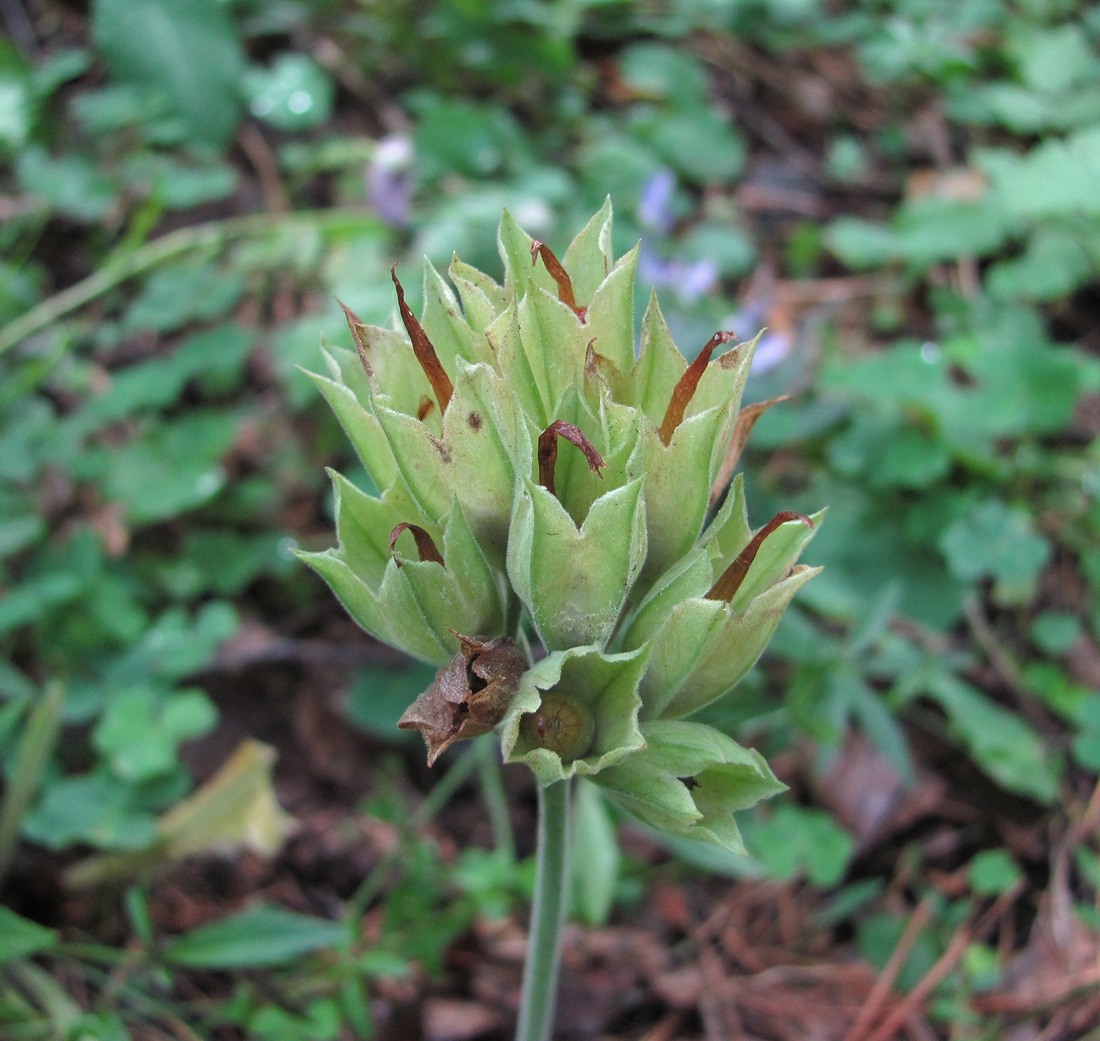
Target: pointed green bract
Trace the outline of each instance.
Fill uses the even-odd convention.
[[[717,845],[737,854],[746,853],[733,814],[785,789],[759,754],[741,746],[712,727],[688,722],[659,721],[642,725],[645,748],[599,774],[594,780],[621,806],[655,828]]]
[[[646,530],[641,481],[634,481],[597,499],[579,529],[556,497],[545,489],[527,480],[518,494],[508,546],[508,573],[511,583],[530,616],[545,646],[552,651],[585,644],[606,645],[645,557]]]
[[[758,659],[796,591],[817,572],[796,564],[822,518],[782,512],[753,534],[739,476],[727,490],[713,487],[727,460],[755,343],[731,344],[727,333],[688,347],[692,363],[675,344],[654,296],[645,312],[637,348],[632,304],[639,249],[613,257],[610,201],[604,204],[561,255],[536,240],[505,212],[497,237],[503,268],[499,281],[454,257],[445,277],[425,263],[422,315],[405,310],[396,329],[383,329],[347,315],[355,350],[328,349],[325,375],[313,377],[341,423],[375,486],[370,495],[334,473],[337,549],[302,553],[364,630],[441,670],[402,724],[422,729],[438,755],[452,742],[497,726],[506,760],[526,763],[543,786],[585,774],[624,807],[655,827],[741,850],[733,813],[782,788],[759,755],[710,728],[683,719],[730,691]]]

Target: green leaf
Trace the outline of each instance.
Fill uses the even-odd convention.
[[[599,789],[582,778],[576,785],[573,802],[572,849],[583,851],[583,855],[572,860],[572,906],[579,919],[590,926],[606,925],[612,908],[619,872],[621,856],[613,822]]]
[[[57,932],[18,915],[6,907],[0,906],[0,965],[37,954],[55,948],[59,938]]]
[[[103,472],[104,490],[108,496],[126,507],[128,520],[137,527],[186,512],[208,501],[223,488],[227,476],[220,460],[229,450],[238,429],[238,417],[232,413],[205,411],[182,416],[169,424],[152,426],[146,435],[120,449],[102,450],[96,461]]]
[[[1095,191],[1100,172],[1100,127],[1093,126],[1060,139],[1048,140],[1022,155],[1000,149],[979,153],[978,164],[988,176],[998,200],[1012,215],[1031,219],[1049,217],[1100,214],[1100,194]]]
[[[398,721],[409,705],[433,682],[435,669],[416,663],[397,668],[370,667],[359,670],[347,695],[346,714],[351,724],[386,740],[394,740],[405,732],[396,730]]]
[[[269,68],[252,68],[245,74],[244,85],[251,114],[280,130],[294,132],[320,126],[330,118],[335,91],[332,80],[325,71],[306,55],[297,53],[285,53],[278,56]]]
[[[681,102],[695,102],[704,97],[707,85],[706,74],[699,60],[683,49],[649,42],[633,44],[622,50],[618,57],[618,71],[623,81],[638,94],[651,99],[668,99]]]
[[[50,156],[39,146],[32,144],[19,152],[16,164],[17,179],[23,190],[65,215],[86,222],[101,221],[116,202],[118,190],[90,158],[79,155],[62,155],[56,158]]]
[[[299,914],[271,906],[259,905],[241,913],[196,929],[167,945],[164,956],[171,963],[195,968],[228,969],[285,965],[304,954],[341,944],[347,937],[346,928],[340,923]]]
[[[990,295],[1001,300],[1054,300],[1066,296],[1090,278],[1094,271],[1094,261],[1083,240],[1090,236],[1094,242],[1098,231],[1096,221],[1071,228],[1040,228],[1029,238],[1023,252],[1015,258],[997,261],[989,270],[986,283]]]
[[[767,818],[759,816],[745,819],[741,824],[748,848],[761,862],[770,877],[777,879],[790,879],[804,875],[816,886],[826,888],[839,883],[855,850],[855,841],[824,811],[799,807],[791,804],[781,804]]]
[[[190,139],[216,147],[224,146],[235,130],[241,107],[239,89],[245,66],[242,47],[225,5],[216,0],[96,0],[92,12],[92,36],[114,78],[120,82],[166,95],[182,122]]]
[[[210,600],[192,613],[181,607],[170,608],[157,617],[136,642],[107,666],[104,676],[112,686],[140,686],[153,677],[169,680],[178,680],[199,670],[210,661],[218,646],[236,632],[238,621],[237,611],[228,602]]]
[[[242,275],[205,262],[173,265],[154,272],[145,283],[141,293],[129,307],[121,328],[127,334],[143,331],[162,332],[174,331],[188,321],[214,318],[223,314],[237,302],[244,290],[244,279]],[[239,357],[241,350],[235,348],[243,341],[252,342],[252,338],[241,329],[227,326],[203,335],[209,340],[218,339],[231,356]],[[199,352],[194,349],[194,338],[189,355],[179,350],[169,358],[192,357]],[[217,352],[210,351],[211,361],[215,361]]]
[[[25,144],[31,132],[34,114],[30,75],[26,66],[15,47],[5,40],[0,40],[0,149],[13,154]]]
[[[1035,617],[1031,625],[1030,638],[1040,650],[1049,655],[1061,655],[1068,651],[1081,635],[1082,631],[1081,621],[1071,612],[1048,610],[1042,612]]]
[[[969,874],[971,887],[975,893],[985,896],[997,896],[1005,892],[1023,877],[1021,869],[1004,849],[985,850],[973,858],[969,866]]]
[[[97,748],[108,757],[111,767],[120,778],[130,781],[143,781],[172,770],[176,765],[180,743],[209,731],[217,721],[217,710],[202,691],[197,689],[180,690],[169,693],[146,687],[120,691],[114,695],[94,732],[94,742]]]
[[[1058,796],[1060,768],[1048,753],[1039,735],[1019,717],[989,701],[977,690],[951,673],[939,670],[928,680],[927,693],[938,701],[948,714],[951,731],[966,745],[976,764],[1003,787],[1045,804],[1052,804]]]
[[[133,806],[135,792],[131,786],[122,784],[104,774],[97,773],[54,781],[48,788],[42,801],[27,817],[24,824],[24,836],[56,851],[81,841],[102,848],[139,849],[152,843],[157,835],[155,818],[151,812]]]
[[[1007,602],[1021,602],[1029,596],[1040,571],[1050,558],[1051,548],[1047,540],[1037,533],[1028,514],[1021,510],[1011,508],[999,500],[988,500],[978,504],[965,516],[949,526],[940,539],[940,546],[954,575],[965,580],[993,577],[998,584],[999,598]]]
[[[643,136],[659,154],[663,160],[688,178],[701,184],[728,184],[739,175],[745,162],[746,148],[728,120],[707,107],[699,107],[680,114],[662,115],[643,131]]]

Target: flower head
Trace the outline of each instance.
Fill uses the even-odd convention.
[[[795,563],[821,518],[783,512],[754,533],[747,522],[741,482],[729,480],[753,419],[770,403],[739,409],[755,345],[718,331],[689,364],[675,345],[654,297],[644,314],[640,350],[635,350],[632,299],[638,249],[615,260],[611,252],[611,211],[606,203],[559,258],[547,245],[526,235],[506,212],[498,232],[505,279],[500,283],[456,259],[449,268],[450,284],[426,264],[423,314],[415,316],[393,271],[401,331],[368,326],[345,308],[355,351],[328,350],[328,375],[314,376],[380,492],[369,496],[335,474],[337,548],[301,556],[327,581],[355,619],[372,635],[440,668],[435,681],[401,720],[424,733],[431,761],[455,740],[498,729],[506,759],[526,762],[544,785],[582,773],[649,822],[737,849],[739,841],[731,813],[776,790],[778,783],[761,758],[708,727],[680,720],[731,689],[757,659],[797,589],[817,572]]]

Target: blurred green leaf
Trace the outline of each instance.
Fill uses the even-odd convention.
[[[991,576],[996,582],[1000,598],[1006,602],[1021,602],[1032,592],[1039,573],[1052,556],[1049,542],[1036,531],[1028,514],[1022,510],[1012,508],[999,500],[986,500],[976,504],[967,515],[951,525],[940,538],[940,546],[954,575],[967,581]]]
[[[987,896],[997,896],[1007,891],[1022,878],[1022,872],[1008,852],[1002,849],[985,850],[973,858],[969,866],[969,875],[971,887],[976,894]]]
[[[102,481],[105,493],[112,500],[125,505],[128,522],[140,526],[183,513],[208,501],[225,487],[226,473],[221,461],[228,452],[237,433],[238,421],[235,415],[206,410],[183,415],[169,424],[151,426],[144,436],[120,448],[102,449],[87,458]]]
[[[636,124],[637,130],[663,160],[687,178],[701,184],[727,184],[733,182],[742,171],[746,154],[745,146],[727,119],[705,106],[688,112],[664,114],[657,118]]]
[[[615,899],[621,859],[615,828],[604,797],[596,786],[583,780],[575,788],[573,801],[572,848],[583,853],[573,859],[571,886],[573,912],[583,923],[594,926],[606,925]]]
[[[175,404],[185,386],[192,380],[202,383],[216,381],[224,388],[228,378],[241,379],[245,358],[255,343],[253,335],[235,326],[226,325],[191,335],[168,354],[129,366],[115,373],[106,389],[67,421],[69,426],[82,434],[96,430],[108,423],[147,409],[163,408]],[[230,291],[234,295],[241,290],[231,277],[225,279],[232,287]],[[152,299],[147,297],[145,305],[138,301],[134,308],[151,307]],[[193,307],[176,300],[175,307]],[[138,318],[127,318],[140,327]]]
[[[754,857],[762,863],[769,877],[776,879],[791,879],[804,875],[816,886],[826,888],[836,885],[843,877],[855,849],[854,840],[826,812],[786,803],[778,806],[767,816],[761,813],[739,819],[747,846]]]
[[[167,332],[178,328],[188,321],[213,318],[224,314],[240,297],[244,290],[244,280],[241,275],[207,263],[176,264],[153,273],[128,309],[122,325],[125,334],[141,331]],[[248,336],[243,330],[227,327],[207,335],[218,336],[227,346]]]
[[[8,41],[0,39],[0,152],[13,153],[23,146],[30,136],[34,117],[33,97],[29,72],[18,51]]]
[[[705,72],[699,60],[683,49],[659,43],[643,42],[633,44],[623,49],[618,58],[619,75],[632,90],[642,97],[650,99],[666,99],[691,105],[705,97],[707,81]]]
[[[215,707],[201,690],[191,688],[166,692],[150,687],[137,687],[116,691],[93,732],[94,744],[106,757],[117,776],[124,780],[143,781],[171,770],[177,764],[179,744],[209,731],[218,720]]]
[[[978,766],[1006,789],[1031,798],[1043,804],[1051,804],[1057,799],[1061,770],[1046,748],[1040,736],[1018,716],[990,701],[971,685],[946,670],[938,669],[929,679],[926,690],[947,712],[951,732],[962,741]]]
[[[49,207],[67,216],[86,222],[94,222],[104,219],[116,202],[118,190],[99,166],[86,156],[66,154],[51,158],[41,146],[33,145],[19,151],[16,164],[16,174],[23,190],[47,203]]]
[[[1088,127],[1059,139],[1047,140],[1021,155],[1005,149],[992,149],[978,153],[977,163],[989,178],[996,197],[1011,215],[1030,219],[1100,214],[1100,195],[1094,190],[1100,174],[1100,127]]]
[[[250,68],[244,76],[244,87],[251,113],[280,130],[292,132],[308,129],[322,125],[330,118],[335,91],[333,82],[327,73],[310,58],[304,54],[285,53],[278,56],[269,68]]]
[[[60,778],[50,782],[40,803],[27,817],[24,824],[24,836],[51,849],[59,850],[78,843],[87,843],[100,848],[137,849],[149,845],[156,837],[156,817],[150,810],[139,805],[132,787],[97,773]]]
[[[189,138],[216,147],[223,146],[234,132],[241,109],[240,86],[245,67],[243,51],[226,6],[215,0],[95,0],[92,9],[92,30],[94,41],[116,81],[166,95],[182,120]]]
[[[501,174],[505,169],[523,165],[532,158],[530,146],[522,129],[508,111],[502,107],[460,99],[425,94],[412,101],[420,117],[413,136],[418,170],[424,179],[431,180],[454,174],[483,178]]]
[[[1033,619],[1030,632],[1031,640],[1043,651],[1052,655],[1060,655],[1069,650],[1082,634],[1082,626],[1076,615],[1065,611],[1046,610],[1040,613]]]
[[[238,623],[237,612],[231,604],[223,601],[207,601],[192,613],[181,607],[173,607],[163,611],[134,644],[112,661],[105,671],[106,677],[113,685],[139,685],[151,677],[174,681],[197,671],[208,663],[219,645],[235,633]]]
[[[986,284],[990,295],[997,299],[1054,300],[1066,296],[1089,279],[1096,269],[1096,243],[1100,243],[1100,221],[1094,220],[1071,228],[1046,227],[1038,229],[1029,237],[1022,253],[1014,258],[997,261],[989,271]],[[1086,236],[1092,238],[1093,250],[1088,249]]]
[[[857,935],[858,950],[863,959],[879,970],[884,969],[897,949],[910,921],[904,916],[883,914],[872,914],[863,919],[859,925]],[[916,986],[933,967],[941,952],[933,928],[926,928],[917,933],[898,975],[898,986],[906,991]]]
[[[51,949],[57,945],[59,938],[57,932],[21,916],[0,905],[0,965],[38,954]]]
[[[392,742],[405,733],[397,730],[397,722],[407,708],[434,680],[435,670],[428,666],[410,662],[407,666],[397,668],[369,667],[358,671],[349,691],[346,710],[349,723]]]
[[[346,927],[341,923],[307,916],[266,905],[258,905],[248,910],[194,930],[166,945],[164,955],[168,961],[177,965],[215,969],[229,969],[283,965],[307,953],[340,945],[347,937]]]

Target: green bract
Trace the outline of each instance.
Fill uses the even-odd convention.
[[[748,523],[740,478],[725,488],[758,408],[738,411],[755,343],[723,348],[732,337],[718,332],[689,364],[675,346],[654,298],[643,320],[640,350],[635,350],[632,299],[638,250],[613,259],[609,202],[574,240],[561,261],[504,215],[499,232],[504,284],[454,259],[448,283],[426,264],[423,315],[415,317],[394,274],[403,333],[369,326],[347,311],[356,351],[327,350],[328,375],[315,377],[380,493],[368,496],[334,473],[338,548],[300,555],[325,579],[356,621],[375,637],[439,668],[436,679],[401,721],[423,732],[431,760],[454,741],[497,727],[506,760],[527,762],[542,785],[586,774],[631,812],[656,827],[740,849],[732,813],[781,788],[761,757],[707,726],[681,720],[730,690],[758,659],[796,590],[817,572],[795,563],[820,519],[784,512],[754,533]]]

